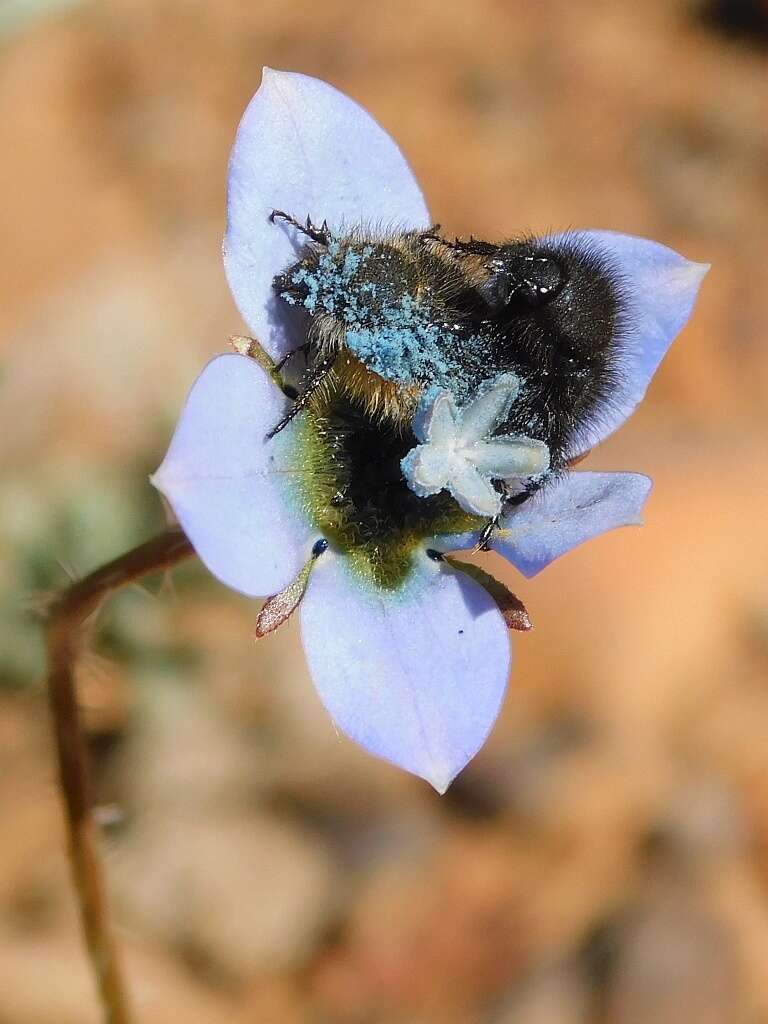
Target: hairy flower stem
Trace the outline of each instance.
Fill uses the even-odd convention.
[[[147,574],[169,568],[195,552],[182,531],[174,527],[112,561],[66,589],[51,605],[47,630],[48,686],[58,760],[60,784],[64,799],[70,858],[85,940],[103,1008],[105,1024],[129,1024],[131,1017],[110,925],[98,845],[98,831],[93,815],[86,743],[79,719],[75,680],[75,672],[86,620],[108,595]]]

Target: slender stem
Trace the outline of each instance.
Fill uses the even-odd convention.
[[[176,527],[126,553],[72,585],[59,596],[51,607],[47,630],[48,688],[58,760],[60,784],[64,800],[70,859],[85,940],[103,1008],[105,1024],[129,1024],[131,1017],[110,925],[98,845],[98,833],[92,812],[92,801],[86,744],[79,718],[75,681],[75,669],[81,647],[84,622],[106,596],[146,574],[168,568],[194,553],[183,531]]]

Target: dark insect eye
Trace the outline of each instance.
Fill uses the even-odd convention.
[[[488,277],[477,289],[491,312],[501,312],[509,309],[522,311],[537,309],[554,299],[563,288],[566,278],[563,269],[553,258],[516,254],[494,260]]]

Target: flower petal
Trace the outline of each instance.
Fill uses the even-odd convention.
[[[571,454],[575,456],[598,444],[621,425],[643,398],[651,379],[673,340],[688,320],[700,285],[710,266],[689,261],[674,251],[656,242],[609,231],[592,230],[550,236],[559,241],[567,240],[569,245],[603,253],[620,277],[625,304],[623,337],[620,342],[620,376],[609,397],[595,413],[579,437]]]
[[[481,441],[469,446],[462,452],[480,472],[494,479],[502,479],[537,476],[547,471],[550,459],[547,444],[534,439],[508,435],[495,437],[487,441]]]
[[[572,472],[546,487],[503,518],[501,531],[494,536],[491,547],[509,560],[527,577],[535,575],[555,559],[583,542],[611,529],[641,523],[642,508],[652,486],[650,479],[640,474],[618,473]]]
[[[417,228],[429,226],[429,213],[412,172],[393,140],[360,106],[324,82],[298,74],[264,69],[261,85],[241,120],[231,157],[228,187],[228,224],[224,244],[225,267],[232,294],[247,325],[273,357],[278,358],[300,343],[297,316],[290,317],[272,290],[273,277],[295,261],[303,240],[284,223],[272,224],[268,218],[273,209],[282,210],[302,221],[309,215],[318,225],[326,219],[331,228],[363,224]]]
[[[429,444],[423,444],[411,449],[401,461],[401,467],[409,488],[419,497],[428,497],[436,494],[447,486],[451,467],[451,461],[445,448]]]
[[[516,375],[510,373],[499,376],[490,388],[478,396],[461,411],[460,434],[462,441],[467,443],[484,439],[506,418],[510,407],[519,390],[519,381]]]
[[[421,399],[412,426],[413,431],[418,440],[424,443],[444,444],[453,440],[457,433],[456,422],[458,414],[452,394],[444,389],[436,392],[428,391]]]
[[[492,485],[488,477],[480,473],[468,459],[455,458],[447,488],[460,507],[468,514],[490,518],[498,514],[501,508],[501,496]]]
[[[165,496],[204,564],[225,584],[250,596],[264,596],[283,589],[301,570],[309,556],[309,543],[313,534],[309,523],[291,503],[286,483],[295,472],[292,456],[292,425],[267,442],[264,435],[285,413],[286,399],[258,365],[247,357],[230,353],[213,359],[194,383],[164,461],[151,480]]]
[[[351,572],[345,560],[329,552],[316,564],[301,609],[302,636],[309,666],[321,700],[338,726],[351,738],[372,753],[428,780],[441,794],[484,742],[497,716],[504,695],[510,662],[509,638],[501,613],[485,590],[467,576],[417,553],[412,577],[400,592],[367,589]]]

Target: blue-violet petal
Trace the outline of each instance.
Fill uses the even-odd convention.
[[[654,241],[609,231],[585,230],[550,237],[605,256],[610,267],[619,274],[622,300],[622,328],[618,351],[616,382],[575,441],[571,455],[575,456],[595,446],[623,424],[644,396],[651,380],[672,342],[689,318],[701,283],[710,266],[689,261],[673,250]]]
[[[544,488],[520,506],[511,510],[501,523],[502,528],[494,537],[491,547],[510,561],[527,577],[534,576],[554,560],[585,541],[617,527],[640,524],[643,506],[652,486],[651,480],[642,474],[622,473],[572,472]]]
[[[510,662],[510,646],[506,627],[497,606],[484,588],[462,573],[417,553],[412,576],[398,593],[365,588],[350,571],[344,559],[329,552],[316,564],[301,609],[302,636],[309,667],[321,700],[339,728],[368,751],[426,779],[441,793],[483,744],[497,716],[505,691]]]
[[[193,385],[164,461],[151,481],[164,494],[202,561],[221,582],[250,596],[266,596],[281,590],[299,573],[309,556],[313,531],[288,494],[291,475],[297,471],[292,446],[293,424],[268,442],[264,436],[285,412],[287,400],[261,368],[246,356],[227,354],[211,360]]]
[[[425,228],[430,224],[427,206],[412,172],[396,144],[365,110],[327,83],[299,74],[264,69],[262,83],[242,118],[230,160],[228,186],[228,223],[224,243],[224,261],[229,284],[239,309],[251,331],[275,359],[303,341],[297,332],[298,321],[277,297],[272,286],[274,277],[297,260],[297,253],[306,240],[284,222],[270,223],[272,209],[282,210],[303,222],[309,215],[318,226],[326,219],[332,230],[363,225],[384,229]]]

